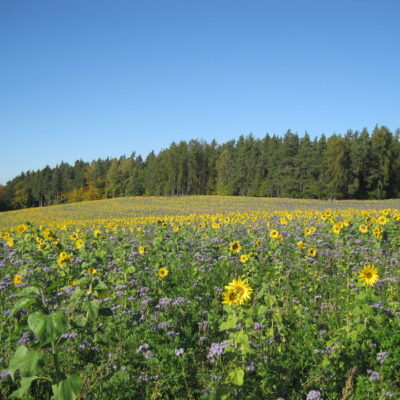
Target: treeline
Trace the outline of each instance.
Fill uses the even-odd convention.
[[[301,137],[289,131],[282,137],[267,135],[259,140],[250,135],[221,144],[192,140],[188,142],[172,143],[169,148],[157,154],[151,152],[145,160],[133,153],[128,157],[100,159],[91,162],[77,161],[72,165],[63,162],[54,168],[46,167],[41,170],[23,173],[0,188],[0,209],[4,210],[124,196],[155,195],[187,195],[208,194],[326,199],[382,199],[400,197],[400,130],[393,134],[385,126],[376,127],[371,134],[365,129],[360,132],[350,130],[344,135],[333,135],[327,139],[324,135],[311,141],[308,133]]]

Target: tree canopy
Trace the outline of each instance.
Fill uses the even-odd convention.
[[[23,172],[0,188],[0,210],[6,210],[122,196],[161,195],[196,195],[205,194],[282,197],[327,199],[380,199],[400,197],[400,130],[394,134],[385,127],[376,126],[371,134],[364,128],[361,132],[349,130],[344,136],[335,134],[327,138],[323,135],[312,141],[307,133],[301,137],[289,130],[283,137],[266,134],[264,138],[258,139],[251,134],[218,145],[214,139],[211,143],[197,140],[183,141],[171,145],[157,154],[151,152],[144,160],[134,152],[129,156],[94,160],[90,162],[78,160],[72,165],[62,162],[54,168],[47,166],[41,170]]]

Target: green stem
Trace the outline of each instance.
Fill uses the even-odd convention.
[[[62,375],[60,369],[57,351],[57,346],[55,341],[52,341],[51,344],[51,351],[53,358],[55,369],[57,381],[59,381],[60,380]]]

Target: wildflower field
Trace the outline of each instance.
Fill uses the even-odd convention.
[[[67,400],[174,399],[220,399],[351,400],[400,398],[400,200],[359,202],[320,201],[196,196],[172,198],[122,198],[0,213],[0,343],[0,395],[2,400],[14,398]]]

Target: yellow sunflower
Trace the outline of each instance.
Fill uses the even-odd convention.
[[[247,254],[242,254],[240,257],[241,264],[242,263],[246,263],[248,261],[249,257],[249,255]]]
[[[57,258],[57,263],[59,267],[63,267],[67,264],[71,263],[72,261],[72,256],[68,254],[65,252],[61,252],[59,255],[58,260]]]
[[[247,282],[243,280],[239,277],[238,279],[235,279],[226,286],[225,287],[225,291],[223,295],[223,299],[222,304],[235,305],[242,305],[246,301],[250,300],[253,289],[249,286]]]
[[[384,215],[379,216],[377,219],[377,221],[380,225],[384,225],[388,222],[388,218]]]
[[[28,226],[26,224],[22,224],[18,226],[17,229],[17,233],[22,234],[28,229]]]
[[[367,233],[368,231],[368,226],[364,224],[361,224],[359,227],[359,231],[362,233]]]
[[[233,253],[237,253],[240,252],[241,248],[241,246],[239,242],[238,241],[234,241],[230,243],[229,248]]]
[[[84,241],[80,239],[76,241],[75,242],[75,246],[78,250],[79,249],[84,246]]]
[[[332,232],[336,234],[340,234],[342,226],[340,223],[337,223],[333,225],[331,231],[332,229]]]
[[[139,254],[143,255],[146,251],[146,247],[144,246],[140,246],[138,249]]]
[[[23,278],[21,274],[16,274],[13,279],[12,281],[14,285],[17,285],[22,283]]]
[[[369,264],[364,266],[359,275],[359,280],[366,286],[373,286],[379,279],[378,271],[376,267],[371,264]]]
[[[158,272],[159,277],[164,278],[168,276],[169,272],[166,268],[163,267],[159,269]]]
[[[317,249],[315,248],[309,248],[308,251],[308,255],[311,257],[315,257],[317,254]]]
[[[276,239],[279,238],[280,234],[278,230],[272,229],[274,230],[271,230],[269,234],[270,238]]]

